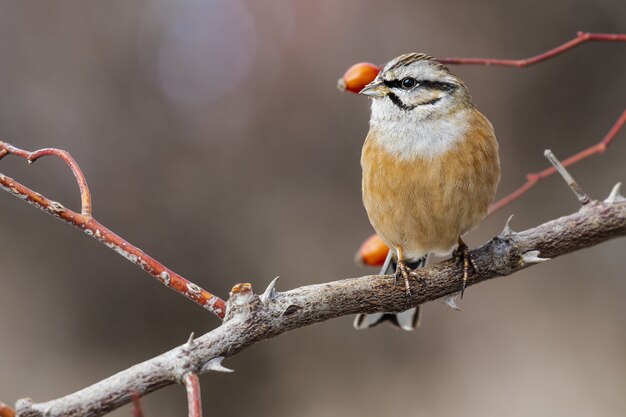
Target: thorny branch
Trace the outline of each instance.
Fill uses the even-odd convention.
[[[135,392],[145,395],[167,385],[180,382],[191,373],[204,373],[208,371],[230,371],[221,365],[223,359],[234,355],[253,344],[291,330],[338,317],[357,313],[398,312],[413,306],[454,294],[459,291],[461,267],[451,259],[419,270],[421,279],[411,280],[412,299],[408,307],[404,286],[397,286],[392,275],[366,276],[307,286],[284,292],[276,292],[274,280],[262,295],[253,294],[250,284],[237,284],[232,290],[223,324],[214,330],[156,357],[134,366],[82,390],[64,397],[43,403],[34,403],[30,400],[20,400],[17,404],[18,417],[100,416],[129,402]],[[616,186],[608,199],[603,202],[593,201],[583,206],[579,211],[522,232],[512,232],[508,224],[500,235],[471,252],[479,271],[469,276],[468,285],[473,285],[491,278],[506,276],[540,262],[592,246],[619,236],[626,236],[626,200],[620,195]]]

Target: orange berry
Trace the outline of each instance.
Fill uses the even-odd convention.
[[[365,86],[375,79],[381,69],[373,64],[364,62],[362,63],[358,63],[350,67],[345,73],[342,78],[338,80],[337,88],[341,91],[347,91],[355,93],[359,93]]]
[[[386,259],[389,249],[378,235],[374,234],[364,241],[359,249],[355,258],[356,264],[371,266],[379,266],[383,265]]]

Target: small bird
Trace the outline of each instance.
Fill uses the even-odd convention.
[[[460,285],[461,297],[465,289],[470,265],[476,270],[461,236],[478,226],[486,216],[489,204],[493,201],[500,177],[498,146],[492,125],[473,103],[469,92],[462,80],[450,72],[448,68],[432,57],[421,53],[410,53],[399,56],[387,63],[374,80],[359,92],[372,98],[370,128],[363,147],[361,159],[362,173],[362,197],[370,222],[380,237],[395,254],[397,265],[395,269],[396,280],[404,280],[408,300],[411,296],[409,280],[417,277],[413,268],[423,265],[428,254],[446,255],[457,245],[454,255],[463,261],[463,273]],[[405,326],[391,315],[383,315],[408,330],[417,324],[416,314]],[[355,321],[355,328],[369,327],[361,314]],[[369,321],[373,325],[381,320]]]

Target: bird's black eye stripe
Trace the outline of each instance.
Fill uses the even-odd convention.
[[[423,80],[419,81],[409,77],[407,77],[400,80],[395,79],[393,80],[383,80],[384,85],[390,88],[394,88],[401,89],[411,88],[417,86],[430,89],[450,92],[454,91],[458,87],[454,84],[445,82]],[[410,87],[404,87],[403,83],[408,79],[416,81],[414,85]]]
[[[420,84],[421,85],[427,88],[444,91],[450,92],[455,90],[458,87],[454,84],[445,82],[433,81],[421,81]]]
[[[383,84],[388,87],[391,88],[402,88],[400,80],[383,80]]]

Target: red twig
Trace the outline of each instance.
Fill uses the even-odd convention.
[[[585,149],[573,155],[562,161],[562,165],[566,167],[574,164],[592,155],[604,153],[626,122],[626,109],[624,111],[601,141],[596,144]],[[519,198],[535,185],[539,181],[552,175],[557,171],[554,167],[549,167],[540,172],[526,174],[527,182],[519,188],[505,197],[492,204],[489,209],[489,215]]]
[[[225,313],[225,301],[187,280],[162,264],[102,225],[91,216],[91,199],[86,181],[80,169],[74,160],[67,152],[56,149],[44,149],[34,152],[27,152],[0,141],[0,159],[7,155],[11,154],[25,158],[30,164],[42,156],[51,155],[59,157],[71,168],[77,180],[81,194],[82,206],[82,214],[68,209],[59,203],[48,199],[9,177],[0,173],[0,188],[14,195],[45,212],[78,228],[113,250],[151,275],[163,284],[202,306],[222,319]]]
[[[15,417],[16,414],[14,409],[8,406],[2,402],[0,402],[0,417]]]
[[[474,58],[446,58],[440,59],[440,62],[447,64],[491,65],[515,67],[525,67],[550,59],[583,43],[590,41],[597,41],[612,42],[610,41],[626,42],[626,34],[603,34],[597,33],[577,32],[577,36],[561,45],[545,52],[529,58],[516,60],[508,59]]]
[[[46,156],[55,156],[67,164],[73,173],[78,185],[81,197],[81,214],[84,216],[91,216],[92,212],[91,195],[86,180],[82,171],[71,155],[67,151],[51,148],[46,148],[38,150],[34,152],[29,152],[15,147],[9,144],[0,141],[0,146],[5,152],[0,154],[0,159],[7,154],[12,154],[23,158],[27,160],[30,165],[40,158]]]
[[[201,397],[199,379],[197,374],[191,372],[184,375],[183,381],[185,385],[187,394],[188,406],[188,417],[202,417]]]
[[[141,405],[140,396],[137,392],[132,395],[132,404],[133,402],[132,413],[133,417],[143,417],[143,411]]]

